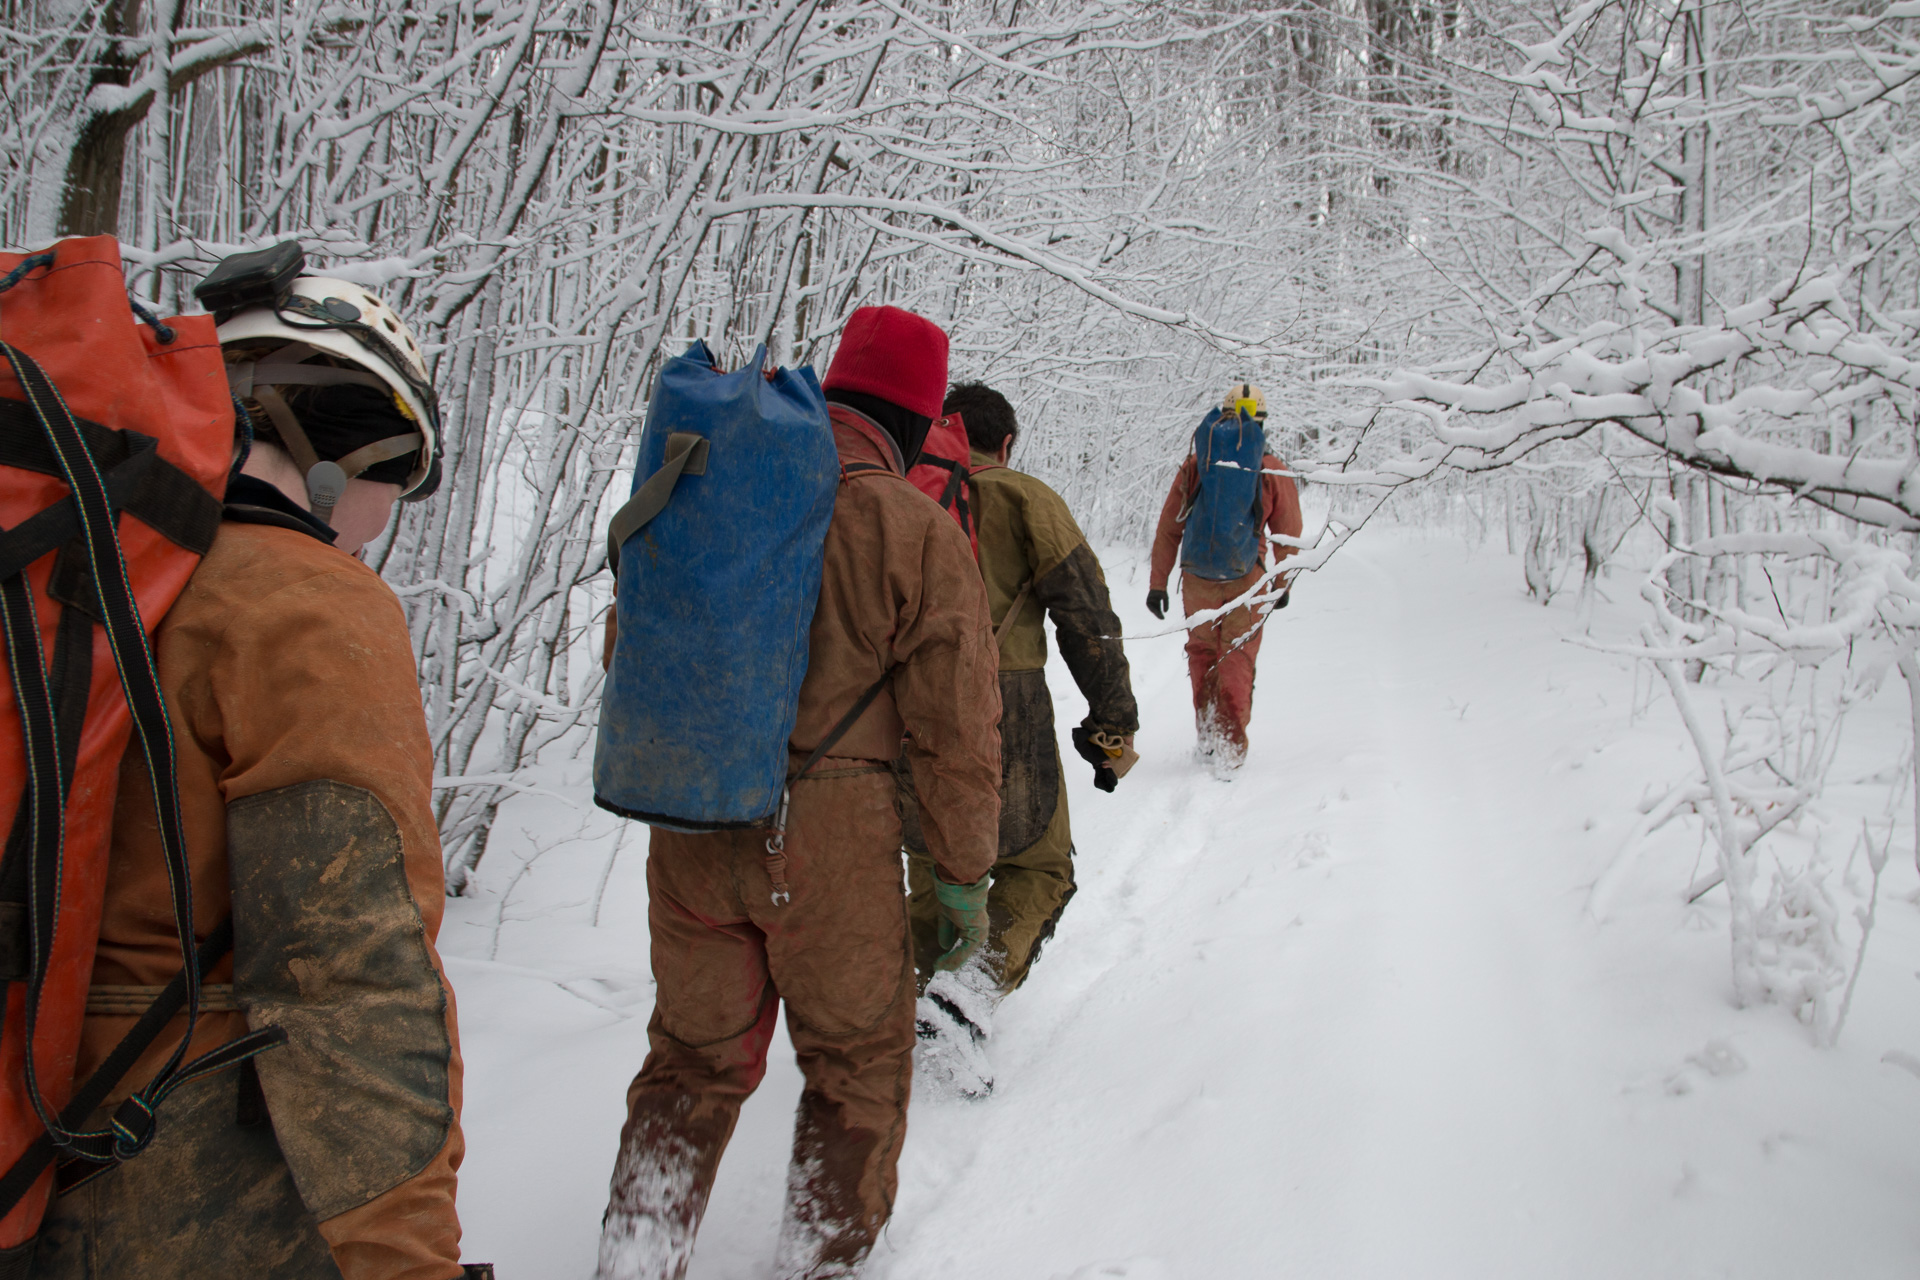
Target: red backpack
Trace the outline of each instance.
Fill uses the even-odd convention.
[[[108,1129],[83,1128],[113,1086],[180,1008],[197,1009],[199,981],[218,937],[196,949],[169,720],[151,652],[150,632],[180,594],[218,529],[234,440],[234,410],[213,319],[204,315],[161,321],[131,306],[116,241],[103,237],[66,240],[39,254],[0,254],[0,623],[9,663],[0,687],[0,827],[9,831],[0,864],[0,982],[7,983],[0,1048],[0,1263],[26,1255],[48,1204],[54,1162],[104,1169],[142,1149],[153,1134],[152,1111],[174,1086],[234,1058],[232,1045],[183,1065],[186,1040],[146,1087],[122,1104]],[[172,880],[172,908],[185,970],[91,1079],[76,1089],[74,1075],[101,920],[118,776],[130,740],[146,761]]]
[[[969,495],[970,447],[961,414],[951,414],[933,420],[918,460],[906,477],[950,514],[968,536],[977,561],[979,554],[978,535]]]

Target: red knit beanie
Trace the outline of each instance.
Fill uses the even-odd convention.
[[[870,394],[930,419],[940,417],[947,384],[949,338],[939,326],[915,313],[892,306],[859,307],[848,319],[822,386],[824,390],[840,389]]]

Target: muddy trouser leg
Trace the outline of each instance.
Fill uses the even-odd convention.
[[[1220,621],[1216,620],[1189,628],[1185,644],[1197,730],[1204,744],[1210,735],[1218,730],[1214,723],[1218,684],[1217,666],[1221,655]],[[1189,574],[1182,574],[1182,607],[1187,616],[1215,607],[1218,584]]]
[[[1243,752],[1246,748],[1258,651],[1265,634],[1265,626],[1252,630],[1256,611],[1243,607],[1222,620],[1223,651],[1216,667],[1217,679],[1216,699],[1217,717],[1221,732]]]
[[[1193,690],[1197,727],[1203,739],[1215,734],[1243,753],[1247,745],[1246,728],[1250,716],[1254,668],[1264,627],[1240,644],[1257,619],[1254,609],[1244,606],[1223,617],[1190,630],[1186,647]],[[1219,582],[1183,574],[1182,589],[1183,606],[1188,615],[1219,607],[1247,591],[1258,579],[1261,571],[1257,569],[1239,579]]]
[[[720,1160],[744,1100],[762,1080],[779,1002],[768,968],[766,942],[736,890],[736,867],[759,865],[766,834],[753,832],[692,835],[653,830],[648,864],[649,912],[657,1003],[649,1028],[650,1053],[628,1093],[629,1111],[613,1176],[600,1253],[599,1280],[678,1280],[684,1276]]]
[[[989,901],[990,938],[984,958],[1003,992],[1017,988],[1074,889],[1071,838],[1051,696],[1043,669],[1000,672],[1002,771],[998,849]],[[934,867],[921,834],[911,779],[901,763],[895,770],[908,859],[909,913],[919,988],[924,990],[939,956],[939,914],[934,895]]]
[[[242,1123],[239,1069],[184,1085],[165,1101],[152,1145],[135,1159],[55,1199],[49,1207],[29,1274],[34,1280],[92,1280],[127,1276],[145,1280],[194,1280],[216,1276],[338,1280],[339,1271],[311,1213],[306,1209],[264,1114]]]
[[[1018,854],[998,859],[994,867],[988,904],[990,961],[1003,993],[1012,992],[1025,981],[1044,944],[1050,939],[1063,911],[1076,890],[1073,867],[1073,850],[1066,789],[1060,786],[1053,815],[1040,839]]]
[[[763,866],[742,866],[742,894],[765,933],[772,977],[786,1004],[787,1024],[805,1082],[798,1109],[775,1276],[793,1280],[854,1275],[892,1212],[912,1072],[914,993],[899,853],[902,836],[890,779],[883,770],[800,782],[793,789],[787,843],[791,903],[773,908]]]
[[[934,891],[935,870],[931,855],[924,851],[909,848],[907,857],[908,879],[908,910],[913,963],[916,971],[917,989],[922,992],[934,973],[934,964],[942,953],[939,943],[939,913]]]
[[[1040,839],[1021,853],[999,859],[994,865],[988,904],[989,919],[988,964],[1003,994],[1022,985],[1077,887],[1073,871],[1073,849],[1066,791],[1060,787],[1052,818]],[[923,992],[941,952],[938,940],[939,915],[933,892],[934,867],[930,854],[908,848],[909,914],[918,987]]]

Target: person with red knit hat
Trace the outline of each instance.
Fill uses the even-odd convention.
[[[899,307],[861,307],[850,316],[821,388],[830,405],[836,405],[882,428],[898,448],[907,469],[917,460],[933,419],[942,413],[948,353],[948,336],[933,322]]]
[[[896,307],[862,307],[849,317],[823,385],[843,474],[825,542],[822,581],[790,748],[791,795],[785,838],[789,899],[772,907],[764,830],[687,834],[654,828],[647,865],[656,1002],[647,1061],[633,1084],[600,1247],[599,1280],[677,1280],[685,1275],[713,1179],[743,1102],[761,1080],[781,1002],[804,1078],[774,1273],[784,1279],[855,1275],[892,1212],[913,1067],[916,989],[902,888],[902,832],[891,767],[905,738],[951,945],[938,964],[957,970],[985,940],[988,876],[998,849],[1000,764],[998,660],[983,581],[959,525],[905,478],[946,393],[947,335],[929,320]],[[793,776],[876,685],[880,691],[805,776]]]

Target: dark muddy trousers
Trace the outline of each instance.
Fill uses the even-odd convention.
[[[1002,800],[999,855],[993,867],[988,906],[987,962],[1003,993],[1021,986],[1076,889],[1067,795],[1062,781],[1051,699],[1043,670],[1002,672]],[[915,962],[922,990],[940,953],[933,865],[915,820],[906,823],[909,899]],[[907,776],[895,770],[902,783],[902,811],[916,808]]]
[[[35,1280],[203,1280],[214,1277],[271,1277],[275,1280],[338,1280],[341,1275],[311,1213],[306,1208],[264,1113],[257,1113],[258,1123],[241,1123],[239,1069],[184,1085],[165,1102],[152,1145],[135,1159],[55,1199],[44,1222],[29,1275]]]
[[[745,1100],[763,1078],[779,1005],[785,1000],[789,1033],[806,1082],[799,1106],[776,1273],[783,1278],[848,1275],[868,1253],[891,1211],[908,1104],[914,1040],[913,989],[901,888],[900,830],[891,781],[883,768],[825,769],[793,788],[786,845],[791,902],[773,905],[763,830],[694,835],[653,830],[648,865],[653,966],[657,987],[648,1059],[633,1083],[602,1243],[600,1275],[607,1280],[683,1277],[720,1158]]]

